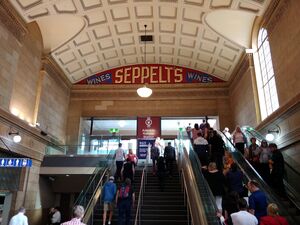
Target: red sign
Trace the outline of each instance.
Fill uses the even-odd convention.
[[[159,117],[138,117],[137,120],[137,138],[142,139],[154,139],[161,136],[161,118]]]
[[[116,68],[95,74],[77,83],[77,84],[88,85],[120,84],[164,84],[187,83],[202,83],[225,82],[220,79],[206,73],[199,71],[183,67],[170,65],[160,64],[141,64],[139,65],[134,65]]]

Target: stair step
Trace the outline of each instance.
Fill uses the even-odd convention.
[[[173,220],[141,220],[141,224],[144,225],[188,225],[188,224],[187,220],[183,221]]]
[[[182,221],[186,221],[187,217],[187,216],[186,212],[185,214],[176,215],[178,214],[171,214],[167,215],[159,214],[160,215],[154,214],[143,214],[143,211],[142,214],[141,219],[144,220],[163,220],[167,221],[171,220]]]
[[[146,209],[142,208],[142,214],[145,215],[151,214],[160,215],[187,215],[187,211],[184,209],[186,208],[174,210],[166,209]]]
[[[143,207],[142,205],[142,210],[155,210],[153,209],[158,210],[185,210],[186,208],[187,207],[182,204],[183,205],[157,205],[144,203]]]

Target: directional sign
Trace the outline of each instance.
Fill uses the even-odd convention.
[[[3,167],[31,167],[32,165],[32,160],[27,158],[0,158],[0,168]]]

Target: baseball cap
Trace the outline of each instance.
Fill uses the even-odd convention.
[[[109,179],[110,180],[114,180],[114,176],[110,176]]]

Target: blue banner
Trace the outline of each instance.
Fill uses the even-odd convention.
[[[150,147],[150,149],[152,145],[155,141],[155,139],[138,139],[137,142],[137,155],[138,159],[146,159],[147,157],[148,148]]]
[[[32,165],[32,160],[27,158],[0,158],[0,168],[3,167],[13,167],[11,168],[18,167],[31,167]]]

